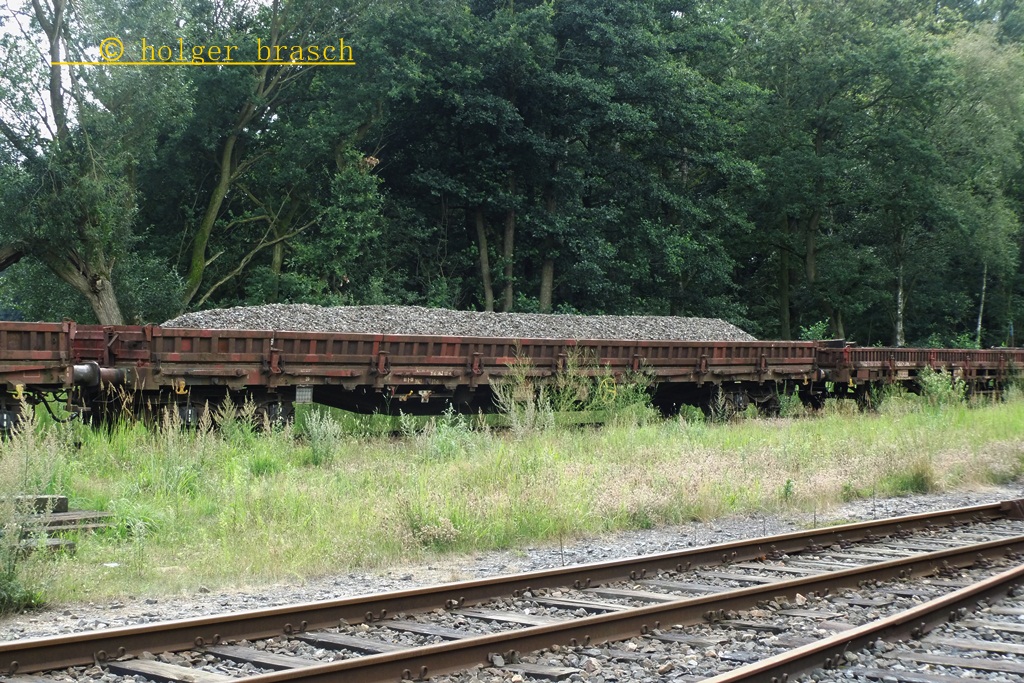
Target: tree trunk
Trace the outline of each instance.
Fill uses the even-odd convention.
[[[981,348],[982,325],[986,294],[987,284],[987,262],[983,266],[983,272],[979,307],[976,331],[976,347]]]
[[[508,312],[512,310],[514,305],[514,284],[513,280],[514,270],[514,243],[516,220],[516,214],[514,209],[508,209],[506,213],[503,240],[503,272],[504,280],[503,303],[503,311]],[[510,178],[509,182],[510,200],[515,191],[515,180]]]
[[[65,255],[50,252],[40,257],[52,272],[84,296],[92,308],[100,325],[124,325],[124,320],[111,282],[108,267],[95,268],[88,264],[76,253]]]
[[[230,135],[221,152],[220,169],[217,185],[214,189],[199,227],[193,241],[193,247],[189,271],[186,278],[186,284],[181,307],[187,307],[199,290],[205,270],[207,246],[222,205],[231,185],[234,165],[234,152],[238,135]]]
[[[555,262],[551,252],[555,251],[550,243],[545,246],[546,255],[543,260],[542,265],[539,299],[539,309],[541,313],[550,313],[553,305],[553,287]],[[554,215],[557,209],[557,203],[554,193],[554,188],[549,184],[545,191],[545,207],[550,219],[554,222]],[[552,172],[552,176],[558,172],[558,165],[556,161]]]
[[[792,339],[790,303],[790,255],[787,247],[784,243],[779,252],[778,295],[780,330],[780,338],[784,340]],[[784,234],[787,243],[790,231],[789,220],[784,218],[783,225]]]
[[[490,262],[489,261],[489,247],[484,219],[483,207],[478,207],[475,212],[475,222],[479,255],[479,262],[484,295],[485,311],[493,313],[495,303]]]
[[[896,298],[895,337],[894,343],[896,347],[901,347],[905,346],[905,333],[904,329],[905,301],[903,266],[901,263],[898,267],[898,276]]]
[[[542,267],[540,289],[539,309],[541,313],[550,313],[552,309],[553,297],[553,285],[555,266],[555,260],[551,257],[546,257],[543,262]]]
[[[283,267],[284,253],[284,242],[278,242],[272,247],[271,264],[271,270],[274,278],[273,287],[269,300],[270,303],[277,303],[280,299],[280,293],[281,275]]]
[[[814,210],[808,223],[805,236],[805,269],[807,281],[809,286],[813,286],[816,281],[816,243],[817,233],[820,223],[822,212],[820,208]]]
[[[845,328],[841,310],[830,306],[830,315],[832,331],[836,339],[845,339]]]
[[[6,270],[9,267],[20,261],[24,254],[21,250],[11,246],[0,247],[0,271]]]

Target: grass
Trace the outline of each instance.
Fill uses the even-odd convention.
[[[450,414],[427,422],[398,420],[402,436],[348,428],[319,413],[307,414],[298,426],[259,434],[238,414],[220,414],[220,429],[150,431],[138,425],[124,425],[110,432],[86,430],[79,425],[39,425],[1,448],[22,478],[16,485],[69,495],[75,508],[114,511],[115,529],[80,537],[75,555],[34,554],[17,565],[25,589],[55,602],[81,601],[281,581],[428,558],[433,554],[510,547],[614,530],[672,524],[736,513],[823,509],[845,499],[979,486],[1012,481],[1024,471],[1024,400],[969,408],[961,403],[934,405],[921,401],[917,409],[859,415],[831,402],[821,414],[810,419],[736,420],[719,425],[695,418],[655,421],[646,410],[618,413],[602,428],[470,428],[475,419]]]

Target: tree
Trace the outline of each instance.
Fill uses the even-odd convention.
[[[79,35],[85,32],[83,17],[63,0],[51,2],[36,2],[8,11],[1,20],[8,31],[0,39],[11,63],[0,76],[0,90],[9,93],[9,105],[0,114],[0,133],[5,144],[3,218],[4,230],[0,237],[5,252],[4,267],[25,256],[40,260],[57,276],[86,298],[100,322],[115,324],[124,322],[112,281],[112,270],[118,255],[128,246],[134,203],[133,190],[122,175],[123,152],[109,135],[109,117],[78,83],[89,81],[82,70],[57,64],[83,55]],[[41,89],[44,100],[37,106],[35,97]]]

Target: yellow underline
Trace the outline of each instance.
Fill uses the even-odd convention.
[[[353,61],[248,61],[244,62],[232,61],[215,61],[198,63],[189,61],[154,61],[128,62],[112,61],[78,62],[56,61],[49,64],[54,65],[110,66],[195,66],[199,67],[212,66],[251,66],[276,65],[280,66],[287,65],[316,66],[353,66],[357,64]]]

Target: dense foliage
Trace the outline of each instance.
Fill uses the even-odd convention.
[[[1013,343],[1013,324],[1024,316],[1024,110],[1024,9],[1014,0],[787,0],[657,0],[645,4],[605,0],[397,0],[393,2],[282,0],[165,1],[42,0],[0,11],[0,95],[0,315],[113,323],[162,320],[195,308],[269,302],[410,303],[489,310],[700,315],[727,318],[761,337],[842,336],[866,344],[994,345]],[[189,68],[51,66],[50,61],[96,59],[96,46],[107,36],[167,45],[327,45],[342,37],[354,50],[356,67],[248,66]]]

